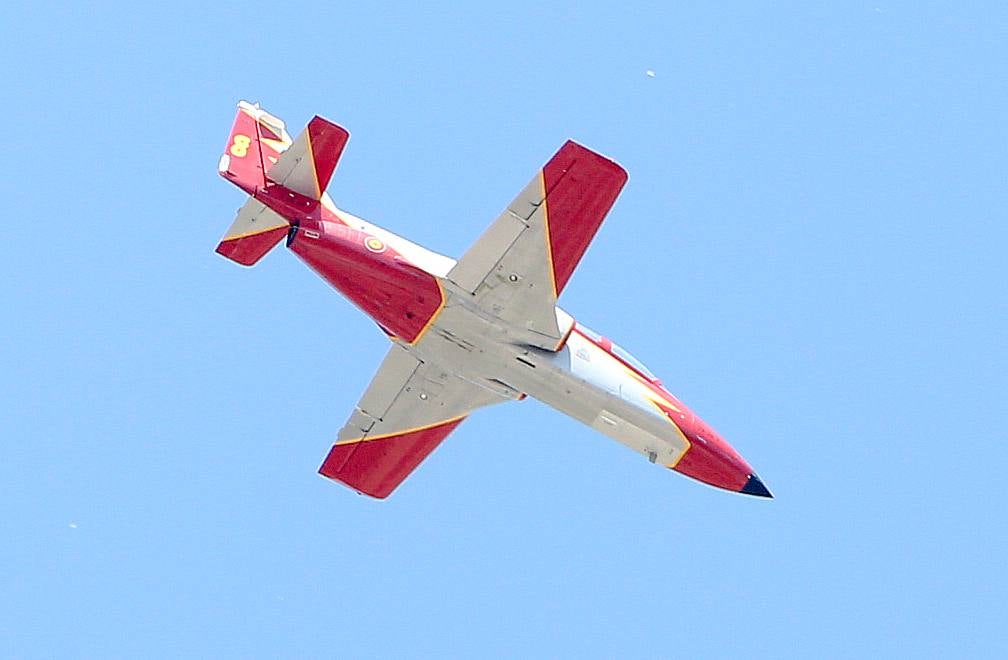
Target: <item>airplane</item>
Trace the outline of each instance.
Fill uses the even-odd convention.
[[[221,175],[249,195],[215,252],[243,266],[252,266],[281,241],[301,260],[376,322],[393,344],[320,467],[319,473],[373,498],[386,499],[469,414],[480,408],[531,396],[636,451],[652,462],[718,488],[765,498],[773,496],[747,462],[719,434],[668,391],[643,364],[611,340],[582,325],[555,303],[628,178],[618,163],[568,140],[458,261],[433,252],[336,207],[326,189],[350,136],[344,128],[316,115],[293,140],[282,121],[256,105],[242,100],[218,168]]]

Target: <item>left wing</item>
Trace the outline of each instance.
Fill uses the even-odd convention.
[[[451,270],[447,277],[473,297],[478,307],[503,320],[522,333],[520,341],[554,351],[568,330],[559,326],[555,308],[557,299],[627,180],[627,173],[618,164],[572,141],[568,140]]]
[[[386,498],[441,442],[474,409],[510,399],[415,358],[397,344],[390,350],[319,470],[324,476],[341,482],[362,493],[378,498]]]

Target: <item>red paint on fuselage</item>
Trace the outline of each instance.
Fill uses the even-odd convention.
[[[690,441],[690,447],[674,467],[675,470],[690,477],[713,486],[737,492],[745,486],[753,470],[734,448],[720,437],[714,430],[695,414],[690,413],[691,422],[684,431]]]
[[[386,245],[377,249],[372,235],[336,222],[307,219],[301,222],[289,245],[290,249],[318,274],[374,319],[383,329],[408,342],[416,342],[444,303],[443,292],[436,278],[410,263]],[[372,247],[367,247],[370,238]]]
[[[674,467],[678,472],[710,485],[738,492],[745,485],[753,471],[739,453],[705,422],[663,387],[655,383],[648,383],[653,391],[660,392],[665,404],[661,401],[654,402],[673,423],[677,425],[689,441],[690,445],[686,452]]]
[[[436,277],[413,265],[392,248],[379,239],[380,247],[374,241],[377,237],[349,226],[319,201],[292,191],[281,185],[268,183],[254,197],[285,218],[296,228],[288,245],[308,266],[370,316],[387,332],[411,343],[417,341],[444,304],[444,294]]]
[[[753,471],[741,455],[703,420],[658,383],[645,381],[654,392],[660,393],[665,405],[660,401],[655,402],[672,422],[676,424],[690,443],[689,448],[674,467],[676,471],[707,484],[733,491],[738,491],[744,487]]]

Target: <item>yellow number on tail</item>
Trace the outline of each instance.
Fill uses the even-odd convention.
[[[229,150],[232,155],[236,157],[242,157],[246,156],[251,142],[250,138],[247,136],[242,134],[238,134],[234,136],[233,142]]]

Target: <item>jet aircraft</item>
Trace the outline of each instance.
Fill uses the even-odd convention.
[[[293,140],[283,122],[258,106],[241,101],[218,171],[249,196],[215,251],[241,265],[252,266],[281,241],[309,267],[372,318],[393,343],[318,472],[374,498],[387,498],[468,415],[479,408],[532,396],[645,456],[649,461],[716,487],[762,497],[773,497],[750,466],[723,438],[672,394],[640,361],[609,339],[584,326],[556,305],[558,298],[628,178],[621,166],[573,141],[566,142],[458,261],[435,253],[336,207],[325,191],[350,135],[345,129],[316,115]]]

